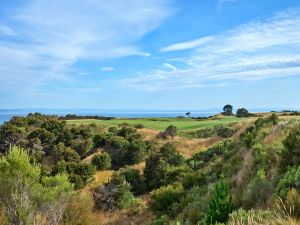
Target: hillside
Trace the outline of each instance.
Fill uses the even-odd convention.
[[[249,118],[221,117],[206,119],[128,119],[63,121],[57,117],[38,114],[30,114],[26,117],[15,117],[0,127],[0,147],[3,160],[11,146],[19,146],[28,150],[30,161],[40,162],[42,172],[40,176],[51,178],[63,173],[67,175],[75,190],[70,192],[70,196],[63,202],[65,209],[61,216],[60,225],[93,225],[100,224],[113,225],[122,224],[208,224],[225,223],[233,225],[238,224],[299,224],[298,219],[300,215],[299,176],[300,116],[268,114]],[[37,206],[36,211],[40,216],[37,220],[43,225],[42,218],[48,218],[42,209]],[[4,203],[0,216],[3,225],[8,218]]]

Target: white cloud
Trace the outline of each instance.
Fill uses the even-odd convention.
[[[102,67],[101,70],[106,72],[113,71],[116,69],[113,67]]]
[[[212,41],[213,37],[211,37],[207,36],[209,37],[198,38],[200,39],[192,40],[190,41],[173,44],[165,47],[160,50],[162,52],[166,52],[175,51],[191,49],[195,48],[201,45],[203,45],[211,41]]]
[[[18,34],[21,39],[17,41],[13,40],[0,41],[0,48],[4,51],[0,51],[0,81],[4,81],[0,84],[0,88],[12,88],[18,85],[23,86],[23,80],[27,84],[26,88],[37,86],[47,82],[52,79],[70,79],[71,74],[78,74],[74,66],[75,63],[81,60],[97,60],[120,57],[135,55],[145,57],[150,56],[150,54],[139,48],[136,43],[142,37],[149,32],[157,28],[166,17],[172,13],[170,5],[170,0],[155,0],[151,1],[145,0],[89,0],[83,1],[77,0],[71,1],[51,0],[28,0],[23,4],[22,2],[22,8],[15,9],[9,19],[10,24],[17,24],[13,30],[4,25],[0,25],[0,34],[13,35]]]
[[[221,34],[214,35],[207,38],[205,44],[198,45],[190,56],[186,58],[184,67],[176,67],[176,76],[174,76],[174,71],[166,70],[166,65],[153,71],[149,72],[144,76],[137,76],[120,81],[121,86],[127,85],[134,88],[141,88],[145,90],[191,88],[203,87],[217,85],[227,85],[239,81],[252,80],[291,76],[300,76],[300,9],[294,9],[278,14],[271,18],[264,21],[245,24]],[[169,50],[176,50],[180,48],[169,48]],[[188,46],[185,41],[185,44],[176,46]]]
[[[174,66],[168,63],[164,63],[163,65],[168,68],[169,68],[174,71],[177,71],[177,68]]]

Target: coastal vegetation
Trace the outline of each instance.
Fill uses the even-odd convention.
[[[239,110],[244,115],[237,118],[227,106],[223,114],[205,119],[194,119],[189,115],[185,118],[105,119],[86,119],[68,120],[55,116],[48,116],[37,113],[31,113],[26,117],[14,117],[0,127],[0,225],[24,225],[39,224],[44,225],[148,224],[156,225],[165,224],[195,225],[226,224],[234,225],[243,224],[299,224],[300,214],[299,156],[300,142],[300,118],[296,114],[282,113],[251,114],[246,110]]]

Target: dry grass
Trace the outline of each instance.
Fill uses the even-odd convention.
[[[191,157],[194,154],[198,152],[203,151],[212,146],[223,138],[216,137],[199,139],[193,138],[195,139],[183,138],[185,137],[176,136],[175,138],[161,139],[157,139],[157,137],[156,137],[159,132],[155,130],[145,128],[143,129],[139,129],[138,132],[142,135],[143,139],[149,141],[153,141],[161,145],[165,144],[167,142],[175,142],[177,145],[177,150],[182,154],[187,157]]]

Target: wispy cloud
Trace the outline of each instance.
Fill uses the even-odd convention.
[[[169,63],[164,63],[163,65],[168,68],[169,68],[174,71],[177,71],[177,68]]]
[[[7,26],[0,24],[0,37],[1,35],[8,36],[17,36],[17,33],[12,29]]]
[[[181,50],[188,47],[195,47],[194,52],[186,59],[184,68],[177,68],[175,76],[173,71],[166,70],[162,67],[150,72],[144,76],[138,76],[126,79],[121,81],[121,85],[126,85],[137,88],[142,87],[147,90],[188,88],[195,87],[204,87],[208,85],[227,85],[238,80],[243,80],[266,79],[270,78],[300,75],[300,9],[297,8],[277,14],[271,18],[264,21],[245,24],[221,34],[217,34],[213,36],[203,37],[197,40],[206,40],[200,43],[196,41],[180,43],[163,48],[170,51]]]
[[[178,43],[167,46],[161,49],[160,51],[163,52],[177,51],[182,50],[192,49],[205,44],[212,41],[213,37],[207,36],[209,37],[205,37],[194,40],[189,41],[185,42]]]
[[[149,32],[157,28],[163,20],[171,13],[170,0],[156,0],[152,1],[144,0],[125,0],[121,2],[117,0],[102,0],[104,1],[90,0],[82,1],[78,0],[70,1],[52,0],[51,3],[47,0],[25,0],[21,8],[14,9],[12,16],[8,18],[9,23],[15,25],[14,29],[10,28],[4,24],[0,26],[0,86],[2,90],[19,86],[30,87],[39,86],[43,83],[47,83],[50,79],[70,79],[70,75],[74,73],[78,73],[73,65],[80,60],[97,60],[135,55],[138,56],[148,56],[151,54],[146,52],[136,44],[139,39]],[[1,40],[1,35],[13,36],[18,34],[18,39],[5,40]]]
[[[116,69],[113,67],[102,67],[101,70],[107,72],[113,71]]]

